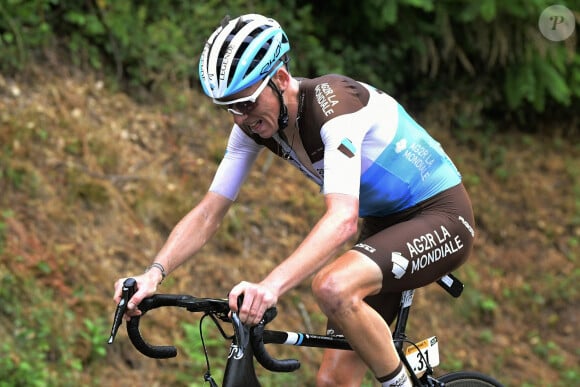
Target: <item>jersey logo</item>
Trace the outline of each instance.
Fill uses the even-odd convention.
[[[349,158],[351,158],[355,156],[356,150],[355,146],[352,143],[348,138],[344,138],[341,142],[337,149],[347,156]]]
[[[319,105],[323,114],[327,117],[334,113],[335,113],[334,106],[340,102],[331,86],[327,82],[315,85],[315,94],[317,102]]]
[[[401,279],[404,275],[406,272],[409,262],[400,252],[392,252],[392,261],[393,265],[392,270],[392,274],[394,275],[395,279]]]
[[[403,138],[396,143],[396,147],[395,151],[396,153],[400,153],[406,149],[407,147],[407,140]]]

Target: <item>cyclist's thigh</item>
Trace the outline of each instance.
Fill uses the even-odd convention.
[[[327,349],[324,352],[322,362],[317,377],[317,386],[350,386],[361,385],[363,379],[367,370],[367,366],[354,351]]]
[[[470,202],[464,189],[461,185],[443,192],[420,206],[405,218],[378,231],[360,241],[353,249],[364,253],[378,264],[383,274],[382,293],[397,293],[403,290],[416,288],[427,285],[460,266],[467,258],[472,248],[474,236],[473,229],[473,215]]]

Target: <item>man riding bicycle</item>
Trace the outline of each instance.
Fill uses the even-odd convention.
[[[200,79],[204,93],[230,112],[234,121],[226,151],[207,194],[175,227],[145,274],[136,276],[138,290],[128,304],[128,316],[139,315],[138,305],[144,298],[153,294],[164,277],[197,252],[212,236],[234,201],[258,154],[266,148],[283,158],[320,186],[327,209],[299,246],[259,283],[239,282],[229,293],[230,306],[246,324],[258,324],[266,309],[275,305],[278,298],[314,273],[312,290],[321,309],[328,318],[328,330],[345,336],[354,351],[326,350],[317,378],[318,386],[360,385],[368,368],[384,386],[412,386],[393,345],[389,326],[395,316],[402,291],[427,285],[460,266],[469,256],[474,240],[474,219],[470,201],[457,170],[440,145],[390,96],[374,87],[341,75],[332,74],[310,79],[292,77],[288,67],[290,45],[286,34],[274,19],[250,13],[231,20],[225,19],[207,41],[199,62]],[[363,220],[357,243],[341,254],[343,244],[357,233],[359,217]],[[123,279],[116,282],[114,300],[119,303]],[[243,302],[238,311],[237,298],[244,294]]]

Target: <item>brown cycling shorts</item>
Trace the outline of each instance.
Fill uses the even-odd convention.
[[[401,294],[403,290],[419,288],[434,282],[446,274],[454,270],[466,261],[472,249],[474,238],[474,217],[470,199],[463,185],[461,184],[444,191],[425,201],[405,211],[384,217],[367,217],[363,219],[361,232],[356,245],[352,249],[363,253],[378,264],[383,274],[382,288],[379,294],[367,297],[365,301],[381,314],[388,324],[392,323],[399,308]],[[337,330],[330,321],[328,328],[338,334]]]

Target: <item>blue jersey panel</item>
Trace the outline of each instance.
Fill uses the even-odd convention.
[[[461,176],[438,142],[432,139],[430,135],[407,114],[399,104],[398,109],[398,123],[397,130],[392,142],[388,145],[374,162],[361,176],[360,198],[360,216],[383,216],[404,210],[413,206],[444,190],[459,184],[461,180]]]

